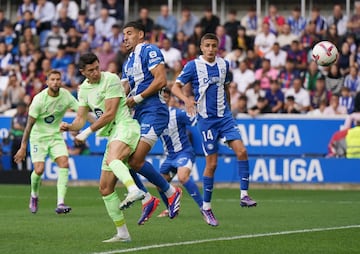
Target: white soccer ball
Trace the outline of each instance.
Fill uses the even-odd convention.
[[[339,54],[337,47],[331,42],[327,41],[320,41],[313,47],[312,52],[312,58],[315,62],[316,63],[321,66],[327,66],[331,65],[337,61]]]

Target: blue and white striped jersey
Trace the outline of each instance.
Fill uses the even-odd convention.
[[[187,126],[191,126],[195,121],[195,117],[189,117],[185,111],[178,108],[169,107],[169,121],[168,126],[163,132],[160,137],[163,144],[164,150],[167,155],[173,155],[179,152],[192,152],[193,150],[192,146],[189,140],[187,133]]]
[[[224,85],[228,85],[230,83],[229,70],[229,63],[218,56],[213,63],[206,62],[200,55],[200,57],[187,63],[178,77],[176,81],[184,85],[190,82],[195,96],[195,100],[197,103],[197,111],[201,118],[216,118],[223,117],[226,115],[232,115],[226,99],[226,94]]]
[[[130,91],[129,96],[134,96],[144,91],[151,84],[154,79],[151,70],[159,64],[164,64],[164,58],[160,50],[157,46],[150,44],[141,43],[136,46],[134,52],[131,52],[128,58],[124,64],[122,70],[122,81],[128,81],[130,85]],[[135,109],[137,111],[143,110],[155,112],[159,107],[166,107],[165,101],[163,99],[160,91],[155,94],[144,99],[144,101],[136,106]]]

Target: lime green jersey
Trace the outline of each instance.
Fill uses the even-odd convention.
[[[61,88],[59,90],[59,95],[55,97],[50,96],[48,93],[48,87],[34,97],[29,109],[29,115],[36,119],[30,134],[30,138],[33,139],[55,138],[55,136],[61,136],[60,129],[60,124],[67,110],[70,109],[77,111],[78,107],[78,102],[70,92],[65,89]]]
[[[126,104],[126,97],[124,89],[122,85],[119,77],[115,74],[108,72],[102,72],[101,77],[99,82],[93,84],[88,82],[88,79],[84,80],[80,87],[78,95],[79,102],[79,106],[86,106],[90,108],[95,114],[98,119],[105,111],[105,100],[113,98],[120,98],[120,100],[115,118],[114,120],[103,127],[97,132],[97,136],[109,136],[111,132],[116,125],[121,122],[130,122],[137,121],[132,118],[129,108]]]

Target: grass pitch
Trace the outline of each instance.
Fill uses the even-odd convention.
[[[150,220],[143,227],[136,224],[141,211],[140,202],[124,212],[132,239],[132,243],[102,243],[101,241],[110,237],[115,233],[114,225],[106,213],[104,205],[96,187],[68,187],[67,202],[74,210],[68,215],[58,215],[54,212],[56,204],[56,186],[42,186],[40,190],[39,210],[37,214],[31,214],[28,209],[29,193],[30,186],[20,185],[0,185],[1,216],[0,221],[0,254],[32,253],[37,254],[48,253],[81,254],[100,253],[104,254],[127,253],[194,253],[205,254],[220,253],[224,254],[235,253],[338,253],[360,253],[360,191],[312,190],[251,190],[251,196],[258,201],[258,208],[240,208],[239,203],[239,191],[235,189],[215,189],[213,196],[213,210],[220,224],[216,229],[209,226],[204,222],[196,205],[184,190],[180,215],[173,220],[155,217],[165,208],[161,205]],[[125,195],[121,186],[118,190],[120,196]],[[156,189],[151,189],[152,194],[157,194]]]

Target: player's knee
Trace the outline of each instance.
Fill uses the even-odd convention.
[[[34,170],[37,175],[41,176],[42,175],[44,171],[44,167],[35,167]]]
[[[180,174],[179,176],[178,174],[178,179],[181,184],[184,184],[189,180],[190,176],[186,174]]]
[[[106,196],[112,194],[114,192],[114,188],[110,188],[110,186],[103,184],[102,183],[99,187],[99,191],[102,196]]]
[[[136,158],[131,157],[128,162],[131,168],[135,170],[135,171],[139,171],[143,165],[144,163],[144,161],[139,159],[134,159]]]
[[[245,147],[243,147],[239,149],[236,153],[237,159],[240,160],[247,160],[248,156],[247,151]]]

